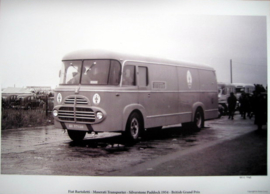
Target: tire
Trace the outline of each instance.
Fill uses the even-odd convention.
[[[193,124],[194,128],[196,131],[200,131],[204,126],[204,118],[202,110],[199,108],[197,108],[196,112],[195,112]]]
[[[80,131],[68,130],[68,134],[70,138],[71,139],[76,142],[81,141],[83,140],[86,134],[86,132],[84,131]]]
[[[194,116],[194,120],[191,122],[186,123],[182,123],[182,126],[184,130],[188,130],[190,129],[195,131],[199,131],[204,127],[204,123],[203,110],[202,112],[201,108],[197,108],[195,113]]]
[[[124,137],[129,141],[134,142],[138,141],[139,138],[143,127],[142,126],[141,118],[139,114],[137,112],[133,112],[129,117],[127,121],[126,128],[124,133]]]

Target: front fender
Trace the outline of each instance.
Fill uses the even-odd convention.
[[[138,104],[129,104],[131,105],[126,105],[128,106],[124,107],[123,112],[123,120],[122,127],[123,131],[124,131],[126,127],[127,121],[131,113],[135,111],[138,111],[142,116],[143,123],[145,122],[145,118],[144,120],[146,113],[145,109],[142,105]]]

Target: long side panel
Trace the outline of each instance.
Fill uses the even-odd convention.
[[[179,103],[178,98],[178,92],[177,71],[177,67],[173,66],[158,65],[158,64],[154,65],[148,65],[149,73],[149,84],[146,92],[140,91],[140,99],[139,103],[146,108],[146,112],[145,127],[147,128],[168,125],[175,124],[179,123],[179,114],[178,107]]]
[[[194,68],[180,67],[177,68],[178,72],[179,92],[179,111],[181,114],[180,119],[180,123],[191,122],[193,118],[191,117],[193,116],[192,112],[192,108],[195,103],[200,102],[200,90],[199,85],[200,82],[199,77],[198,70]]]

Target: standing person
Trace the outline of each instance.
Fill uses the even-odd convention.
[[[246,119],[246,114],[248,113],[249,107],[249,97],[247,93],[243,92],[242,93],[239,99],[241,116],[245,119]]]
[[[267,122],[267,93],[265,89],[260,85],[256,85],[256,88],[254,94],[254,109],[255,119],[254,123],[258,126],[258,130],[261,130],[263,125],[265,125]]]
[[[231,92],[230,95],[227,100],[229,113],[229,118],[227,119],[232,119],[233,121],[234,117],[234,114],[237,100],[233,92]]]
[[[254,95],[253,97],[254,94],[255,93],[251,94],[248,96],[249,101],[248,116],[250,119],[253,117],[254,111]]]

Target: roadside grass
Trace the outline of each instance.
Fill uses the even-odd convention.
[[[40,126],[53,125],[53,117],[51,113],[49,113],[47,117],[45,111],[41,108],[37,109],[27,110],[3,109],[2,108],[2,113],[1,130],[10,129],[25,127],[31,127]]]

